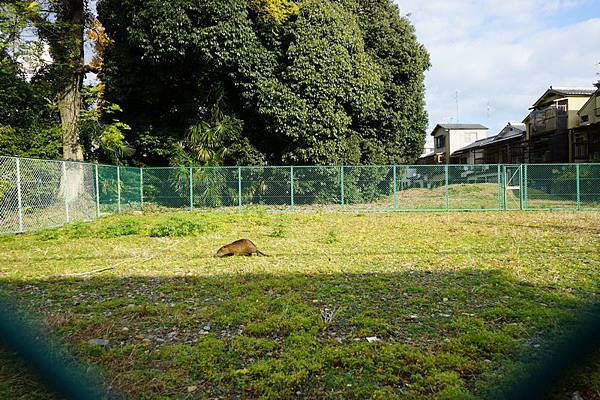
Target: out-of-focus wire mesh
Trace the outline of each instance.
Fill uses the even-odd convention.
[[[133,167],[119,167],[120,192],[121,211],[127,211],[139,209],[141,205],[141,169]]]
[[[420,165],[415,166],[396,166],[396,172],[397,188],[396,201],[398,210],[442,210],[446,208],[446,179],[445,166],[441,165],[432,166]]]
[[[498,165],[452,165],[448,167],[448,207],[452,210],[498,210],[501,206],[502,189],[498,179],[500,175]]]
[[[577,208],[577,166],[574,164],[554,165],[540,164],[531,164],[524,166],[526,179],[525,196],[525,204],[524,208],[531,209],[573,209]]]
[[[239,169],[236,167],[192,167],[193,197],[193,208],[201,210],[235,210],[239,209],[240,202],[239,189]]]
[[[0,157],[0,233],[4,233],[17,232],[21,230],[20,226],[19,205],[17,187],[17,159],[8,157]]]
[[[589,165],[580,165],[579,168],[580,194],[580,209],[600,209],[600,164],[591,164]]]
[[[143,168],[143,199],[145,205],[150,204],[168,208],[190,208],[190,167],[167,167],[161,168],[157,167],[155,168]]]

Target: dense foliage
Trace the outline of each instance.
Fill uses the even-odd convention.
[[[0,57],[0,155],[10,155],[46,158],[59,158],[62,151],[62,136],[57,115],[48,104],[48,97],[49,91],[47,83],[43,79],[43,74],[31,81],[26,80],[24,75],[19,71],[18,66],[7,57]]]
[[[423,96],[423,75],[429,64],[427,52],[416,40],[413,28],[390,0],[305,0],[301,2],[288,0],[178,0],[167,2],[160,0],[101,0],[98,5],[99,17],[112,41],[105,49],[105,64],[100,77],[106,85],[106,98],[125,109],[125,121],[134,128],[125,134],[128,142],[136,149],[135,158],[145,163],[263,164],[397,163],[413,161],[418,155],[425,138],[426,117]]]
[[[91,81],[84,86],[84,75],[89,72],[97,72],[101,69],[103,49],[108,43],[102,27],[92,16],[86,2],[82,0],[5,0],[0,7],[0,154],[48,158],[61,158],[79,160],[97,160],[115,163],[123,156],[131,153],[124,140],[123,132],[129,127],[118,120],[119,106],[108,102],[103,98],[103,84]],[[95,51],[90,64],[84,64],[84,44],[86,40]]]

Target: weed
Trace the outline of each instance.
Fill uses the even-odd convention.
[[[63,231],[68,238],[73,239],[83,238],[93,236],[93,232],[91,228],[89,223],[80,222],[77,222],[67,225],[63,228]]]
[[[280,222],[275,225],[275,226],[273,230],[269,236],[275,238],[285,238],[289,235],[286,229],[286,225]]]
[[[36,232],[32,235],[43,241],[54,240],[58,239],[60,236],[60,229],[56,228],[52,228],[48,229],[44,229]]]
[[[175,237],[192,236],[197,235],[214,230],[215,227],[206,223],[205,224],[180,217],[173,217],[165,221],[160,222],[152,227],[149,232],[149,237]]]
[[[325,240],[324,238],[325,243],[330,244],[334,244],[338,242],[339,242],[339,235],[337,231],[333,230],[329,230],[326,235]]]
[[[141,225],[138,219],[135,219],[135,217],[127,217],[108,222],[107,224],[102,225],[98,231],[98,237],[105,238],[111,238],[123,236],[136,235],[141,233]]]

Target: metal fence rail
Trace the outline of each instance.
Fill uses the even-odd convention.
[[[151,205],[165,208],[210,211],[234,211],[255,210],[278,211],[305,210],[396,211],[521,210],[600,210],[600,164],[442,165],[348,166],[262,166],[240,167],[164,167],[140,168],[8,157],[0,157],[0,233],[26,232],[73,222],[93,220],[103,214],[125,212]]]

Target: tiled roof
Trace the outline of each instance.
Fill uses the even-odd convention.
[[[430,136],[434,136],[435,131],[439,128],[450,130],[487,130],[488,128],[480,124],[448,124],[445,123],[441,124],[437,124],[435,128],[433,130]]]
[[[594,94],[597,90],[597,88],[593,88],[571,87],[555,87],[551,86],[550,89],[551,90],[561,94],[568,95],[590,95]]]
[[[591,96],[595,93],[597,89],[593,87],[558,87],[550,86],[546,91],[533,105],[530,109],[537,108],[544,105],[554,101],[556,96]]]
[[[483,129],[487,130],[488,128],[480,124],[438,124],[437,126],[441,127],[445,129],[458,130]]]
[[[494,141],[498,141],[507,140],[516,137],[522,136],[526,129],[525,124],[517,123],[511,123],[504,128],[500,133],[493,137]]]
[[[505,127],[498,135],[478,140],[456,151],[452,154],[459,152],[476,148],[481,148],[491,144],[493,144],[508,140],[522,136],[525,132],[525,128],[524,124],[510,124]]]
[[[482,139],[481,139],[474,142],[464,147],[459,149],[454,152],[455,153],[476,148],[482,147],[485,145],[493,142],[494,137],[490,137]]]

